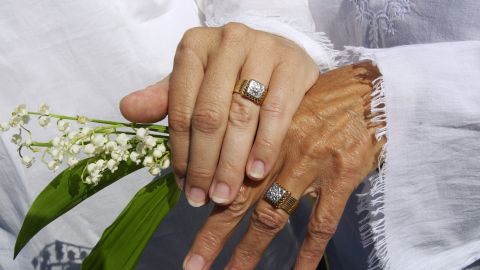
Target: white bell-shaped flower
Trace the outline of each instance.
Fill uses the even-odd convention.
[[[143,166],[148,167],[150,167],[154,165],[154,163],[155,165],[154,160],[152,156],[146,156],[143,161]]]
[[[55,171],[59,168],[59,164],[58,161],[52,160],[48,162],[47,166],[49,170]]]
[[[32,157],[27,156],[23,156],[22,159],[22,163],[28,168],[30,168],[32,166],[35,159]]]
[[[70,122],[62,119],[57,122],[57,127],[59,131],[64,132],[68,132],[68,131],[70,128]]]
[[[22,138],[20,134],[14,134],[11,138],[11,142],[15,144],[16,145],[20,146],[22,143]]]
[[[130,153],[130,159],[137,164],[141,164],[139,163],[141,162],[139,158],[140,158],[140,154],[138,152],[134,151]]]
[[[128,136],[126,134],[122,133],[118,135],[116,139],[116,143],[121,146],[126,146],[129,140]]]
[[[38,122],[41,127],[45,127],[49,125],[51,118],[48,116],[41,116],[38,118]]]
[[[30,136],[29,136],[25,139],[24,144],[26,146],[31,146],[33,142],[32,141],[32,140]]]
[[[156,176],[160,174],[161,173],[161,169],[159,167],[155,166],[153,168],[152,166],[149,170],[149,173],[154,176]]]
[[[10,128],[10,124],[8,122],[4,122],[0,124],[0,131],[5,132],[9,130]]]
[[[74,166],[79,163],[78,159],[77,159],[74,157],[69,157],[67,161],[68,165],[70,166]]]
[[[105,144],[108,140],[105,135],[101,134],[93,134],[91,138],[91,142],[97,147],[101,147],[105,145]]]
[[[94,154],[96,149],[94,145],[90,143],[86,145],[85,145],[83,150],[85,154],[90,155]]]
[[[20,104],[15,107],[14,113],[17,115],[22,116],[27,114],[28,113],[27,108],[25,104]]]
[[[136,132],[136,136],[140,139],[142,140],[145,139],[145,138],[149,133],[147,129],[143,128],[139,128]]]
[[[118,168],[118,164],[119,164],[117,160],[111,159],[107,162],[107,167],[113,174]]]
[[[152,136],[146,136],[144,141],[147,148],[152,149],[157,145],[157,139]]]
[[[12,116],[12,117],[9,121],[9,125],[13,128],[20,127],[18,126],[23,123],[22,122],[21,116]]]
[[[168,158],[166,159],[162,162],[161,168],[162,166],[162,169],[168,169],[166,168],[170,167],[170,161]]]
[[[71,145],[69,149],[69,151],[72,155],[76,155],[79,154],[80,150],[81,150],[81,146],[76,144],[72,145]]]
[[[118,148],[118,144],[114,141],[108,141],[105,146],[105,149],[107,153],[112,153],[114,151]]]
[[[51,114],[50,113],[50,106],[44,103],[41,103],[39,107],[39,113],[45,115]]]

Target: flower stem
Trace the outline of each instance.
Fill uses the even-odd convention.
[[[114,125],[123,127],[138,128],[146,128],[157,132],[164,133],[168,134],[168,128],[167,126],[151,124],[145,124],[131,123],[112,121],[107,120],[95,119],[85,118],[87,122],[97,123],[101,124]],[[46,115],[57,119],[61,119],[77,121],[82,117],[80,116],[74,116],[76,117],[63,115],[53,114]],[[42,116],[45,115],[38,112],[28,112],[29,115],[35,115]]]
[[[42,147],[51,147],[52,145],[52,143],[50,142],[33,142],[32,141],[31,146]]]

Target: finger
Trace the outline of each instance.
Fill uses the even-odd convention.
[[[220,157],[210,191],[210,196],[214,202],[221,204],[228,204],[234,199],[244,179],[246,162],[254,139],[257,128],[260,106],[236,93],[234,93],[232,99],[226,132],[223,141]],[[254,79],[267,86],[274,67],[274,62],[264,55],[252,54],[248,57],[243,67],[239,81]],[[262,62],[262,65],[257,64]]]
[[[169,75],[155,84],[148,87],[142,90],[136,91],[124,97],[120,102],[120,109],[123,116],[129,121],[137,123],[150,123],[157,122],[163,119],[167,113],[168,103]]]
[[[237,246],[231,259],[226,268],[227,269],[253,269],[260,259],[265,250],[271,241],[284,226],[290,216],[284,210],[275,208],[262,198],[257,204],[251,218],[249,228],[241,241]],[[299,199],[307,187],[314,179],[313,170],[306,170],[299,167],[299,162],[294,164],[285,164],[276,182],[291,193],[294,198]]]
[[[179,45],[175,56],[173,70],[170,79],[169,100],[168,113],[170,142],[172,151],[172,164],[178,183],[184,182],[186,173],[189,153],[190,131],[191,119],[195,102],[204,74],[204,66],[206,62],[207,55],[210,48],[200,41],[202,36],[206,37],[211,36],[213,32],[202,28],[196,28],[186,32]]]
[[[291,65],[280,64],[273,72],[269,87],[269,91],[261,108],[259,125],[253,146],[250,153],[247,164],[247,175],[254,180],[259,180],[264,178],[269,172],[272,166],[279,155],[282,143],[290,125],[292,119],[306,92],[315,81],[319,73],[312,74],[308,74],[306,68],[298,67],[299,70],[293,73]],[[296,76],[292,74],[300,74]]]
[[[227,124],[227,119],[232,97],[232,92],[240,70],[245,61],[247,52],[244,44],[249,44],[248,37],[242,35],[242,29],[246,32],[248,28],[235,28],[225,26],[223,34],[223,40],[217,52],[209,58],[208,66],[195,104],[195,108],[192,117],[192,129],[190,151],[191,155],[189,156],[186,183],[186,195],[187,199],[192,206],[198,207],[204,205],[207,200],[207,193],[210,187],[218,161],[221,147]]]
[[[253,182],[247,178],[234,201],[230,205],[226,206],[216,205],[204,225],[198,233],[189,252],[185,258],[183,266],[186,270],[197,269],[210,269],[211,265],[223,248],[232,233],[238,225],[252,204],[261,196],[262,188],[256,188],[260,183]]]
[[[349,187],[342,188],[337,185],[333,188],[329,187],[320,187],[317,201],[311,216],[306,235],[303,242],[296,261],[295,269],[307,270],[310,269],[316,269],[323,255],[325,249],[328,242],[334,234],[348,199],[353,190]]]

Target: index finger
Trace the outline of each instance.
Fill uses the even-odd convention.
[[[172,150],[172,165],[177,179],[184,179],[187,169],[191,119],[195,102],[204,74],[204,67],[206,64],[208,52],[210,50],[209,45],[198,41],[203,37],[215,35],[215,31],[207,28],[194,28],[187,31],[180,42],[175,56],[173,69],[170,77],[168,97],[169,102],[168,106],[169,140]]]

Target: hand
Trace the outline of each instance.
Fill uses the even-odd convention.
[[[284,38],[249,28],[242,24],[230,23],[223,27],[215,28],[201,27],[188,30],[179,45],[176,53],[173,70],[170,78],[139,92],[129,95],[121,101],[121,110],[126,118],[135,122],[156,122],[165,116],[166,93],[165,89],[169,88],[168,101],[169,127],[173,169],[181,186],[186,176],[185,192],[189,203],[194,206],[204,205],[208,200],[207,195],[208,191],[213,201],[220,204],[228,204],[234,199],[241,186],[245,173],[252,179],[260,180],[269,173],[280,151],[280,147],[290,124],[291,120],[305,93],[313,84],[318,76],[318,67],[302,48]],[[269,91],[262,105],[258,105],[233,92],[234,86],[237,80],[254,79],[268,86]]]
[[[384,141],[377,142],[374,135],[376,128],[369,120],[374,116],[370,112],[370,98],[372,87],[372,81],[380,75],[377,69],[368,61],[359,64],[338,69],[321,75],[314,86],[309,90],[294,117],[282,147],[280,155],[266,181],[256,182],[247,179],[232,204],[228,206],[216,206],[203,227],[198,234],[191,249],[184,262],[184,270],[208,269],[237,225],[250,207],[256,204],[247,233],[238,245],[226,269],[253,269],[260,259],[262,254],[274,236],[283,228],[289,217],[283,210],[273,208],[269,203],[261,199],[265,191],[274,180],[298,198],[308,193],[317,197],[310,220],[306,236],[297,258],[295,269],[316,269],[328,241],[334,233],[348,198],[365,177],[377,166],[377,158]]]

